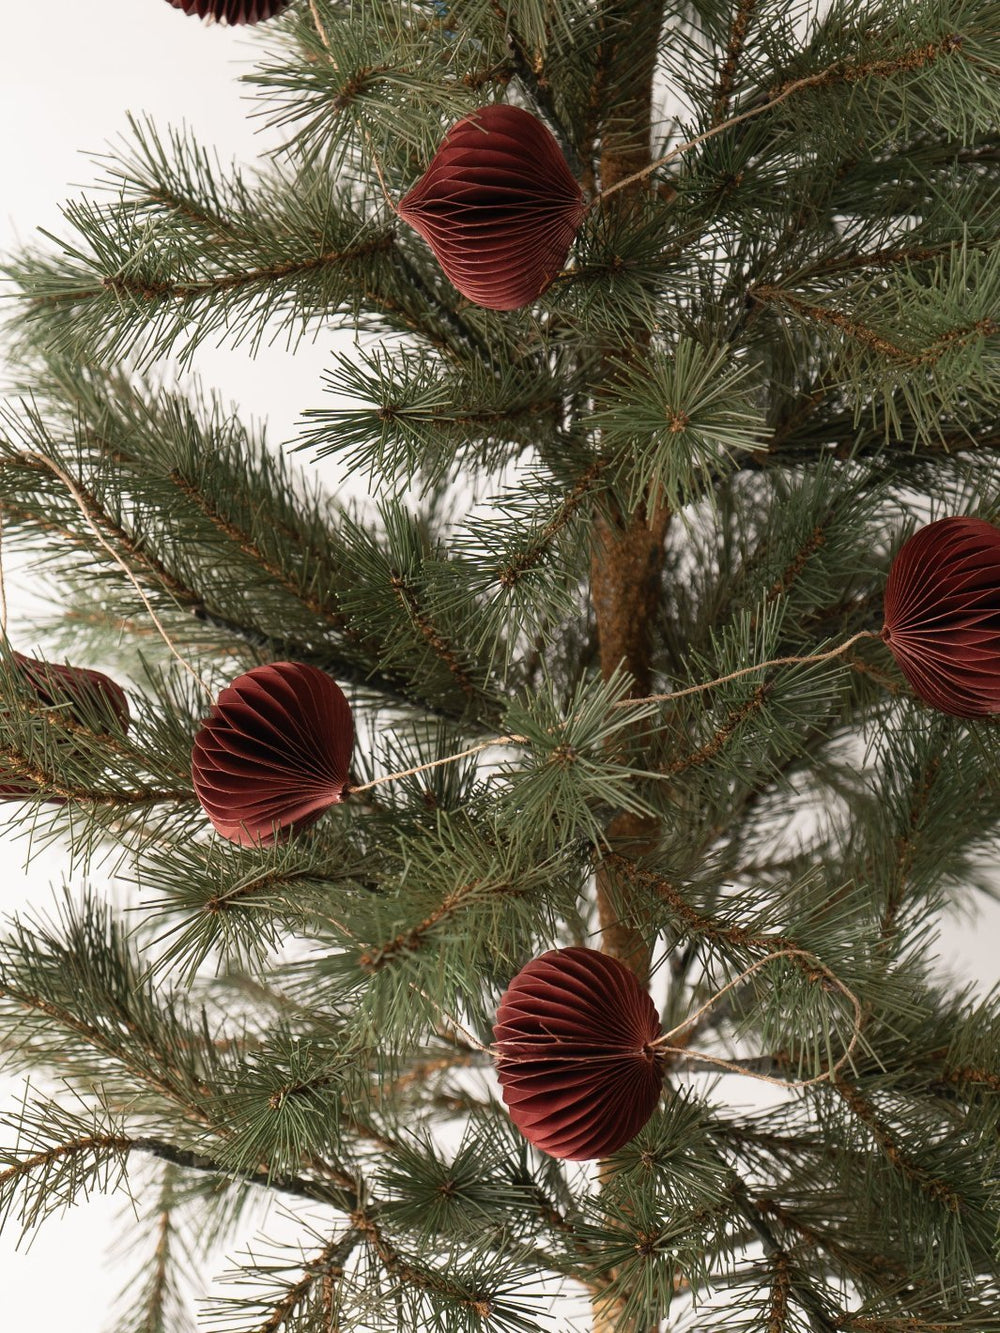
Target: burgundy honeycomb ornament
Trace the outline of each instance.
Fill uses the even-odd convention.
[[[33,692],[42,707],[66,718],[69,723],[99,735],[111,735],[126,732],[131,721],[126,694],[118,684],[102,673],[89,669],[50,663],[13,652],[13,661],[26,686]],[[36,794],[38,788],[32,783],[15,781],[0,782],[0,798],[17,798]],[[68,727],[65,737],[55,737],[55,744],[72,747],[72,729]],[[62,798],[52,796],[53,803],[62,804]]]
[[[606,1156],[633,1138],[652,1115],[660,1096],[664,1067],[653,1044],[661,1034],[654,1003],[632,973],[618,960],[589,948],[571,947],[550,951],[526,964],[511,982],[501,1000],[494,1029],[499,1082],[513,1122],[533,1145],[554,1157],[581,1161]]]
[[[182,10],[185,14],[231,25],[253,24],[270,19],[286,8],[291,0],[168,0],[174,7]]]
[[[586,210],[583,195],[553,135],[537,117],[517,107],[497,103],[473,113],[451,127],[423,176],[398,205],[397,213],[427,241],[449,280],[468,300],[491,310],[513,310],[535,301],[561,269]]]
[[[282,662],[252,668],[223,690],[195,739],[191,760],[196,794],[218,833],[244,846],[272,843],[282,833],[306,828],[346,795],[353,736],[352,712],[341,689],[327,673],[302,663]]]
[[[885,589],[883,638],[915,693],[928,705],[961,718],[977,718],[1000,712],[1000,528],[984,520],[970,517],[950,517],[923,526],[906,541],[894,559]]]

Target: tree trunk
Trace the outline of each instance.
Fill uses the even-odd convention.
[[[591,595],[597,628],[602,674],[606,680],[622,665],[632,674],[636,696],[651,691],[651,629],[660,603],[664,542],[671,512],[653,496],[631,517],[612,511],[595,516],[591,563]],[[604,105],[600,184],[602,190],[645,168],[651,160],[652,94],[663,8],[658,2],[643,6],[616,6],[607,17],[594,100]],[[603,950],[627,964],[644,986],[648,982],[650,955],[644,937],[621,918],[604,870],[597,868],[596,891]],[[635,856],[649,847],[657,835],[654,822],[623,812],[608,825],[607,836],[612,845]],[[629,1333],[621,1302],[593,1302],[593,1333]],[[608,204],[618,210],[633,208],[648,183],[640,181],[619,191]],[[633,340],[639,345],[647,335],[637,328]]]

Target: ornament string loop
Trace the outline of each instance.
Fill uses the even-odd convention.
[[[812,954],[804,950],[789,947],[774,951],[757,960],[713,995],[694,1012],[672,1029],[651,1043],[652,1048],[667,1054],[675,1054],[706,1061],[728,1071],[787,1089],[801,1089],[834,1079],[840,1071],[851,1059],[860,1042],[864,1018],[861,1002],[852,990]],[[716,1056],[682,1047],[670,1045],[671,1041],[713,1008],[727,994],[769,963],[784,957],[792,957],[808,962],[823,979],[847,1000],[853,1010],[853,1025],[850,1039],[843,1053],[830,1068],[808,1079],[790,1080],[769,1076]]]
[[[779,1087],[795,1090],[833,1080],[852,1058],[860,1042],[864,1019],[863,1009],[860,1001],[853,991],[811,953],[795,948],[786,948],[769,953],[756,961],[717,991],[697,1009],[671,1030],[646,1044],[644,1050],[661,1054],[674,1054],[705,1061],[728,1071]],[[732,1061],[683,1046],[670,1045],[671,1041],[717,1005],[725,996],[769,963],[784,957],[792,957],[807,961],[824,980],[847,1000],[853,1012],[852,1034],[844,1051],[831,1067],[808,1079],[792,1080],[765,1075]],[[567,1054],[540,1048],[539,1055],[546,1063],[595,1064],[618,1061],[621,1057],[617,1052],[580,1054],[574,1051]],[[510,1058],[500,1043],[485,1048],[474,1038],[470,1039],[479,1050],[487,1050],[499,1063]]]

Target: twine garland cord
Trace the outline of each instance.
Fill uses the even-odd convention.
[[[390,194],[379,159],[372,146],[372,135],[368,129],[363,129],[362,132],[371,156],[372,163],[382,191],[385,201],[393,213],[397,213],[397,205]],[[314,27],[321,42],[326,51],[331,64],[336,69],[337,67],[333,57],[330,40],[320,17],[316,0],[308,0]]]
[[[713,137],[780,104],[795,92],[821,82],[828,77],[830,70],[823,70],[816,74],[799,79],[785,86],[778,94],[759,105],[732,117],[674,148],[639,171],[623,178],[594,196],[587,208],[593,210],[618,191],[643,180],[657,170]],[[314,25],[324,46],[330,53],[330,43],[319,16],[315,0],[309,0]],[[387,201],[395,213],[396,206],[388,192],[377,157],[373,152],[372,161]],[[370,148],[371,133],[366,131],[365,136]]]
[[[762,103],[732,117],[674,148],[642,169],[623,178],[599,193],[592,200],[588,208],[593,209],[616,192],[643,180],[660,168],[675,160],[683,154],[721,133],[758,115],[778,105],[795,93],[805,88],[823,83],[837,67],[836,65],[786,84],[779,92]]]
[[[319,14],[316,0],[309,0],[309,5],[314,25],[318,35],[323,45],[330,54],[332,63],[332,53],[329,39]]]
[[[398,213],[398,207],[389,190],[379,158],[372,145],[372,135],[370,130],[364,128],[363,133],[383,196],[388,206],[394,215]]]
[[[453,1025],[457,1033],[472,1047],[482,1053],[492,1055],[492,1048],[484,1044],[472,1033],[453,1015],[446,1010],[412,980],[409,984],[410,989],[427,1001],[440,1017]]]
[[[86,501],[75,482],[59,464],[44,454],[29,452],[19,456],[38,463],[49,469],[65,487],[76,505],[81,515],[93,532],[98,542],[123,572],[141,600],[150,618],[172,655],[208,696],[212,697],[211,689],[198,673],[176,648],[155,610],[148,596],[127,564],[106,538],[88,509]]]
[[[489,748],[511,744],[528,744],[528,737],[513,734],[492,738],[462,751],[404,770],[384,775],[360,786],[349,786],[345,792],[345,797],[364,793],[378,786],[391,781],[399,780],[441,767],[477,754]]]
[[[813,955],[796,948],[778,950],[756,961],[707,1000],[683,1022],[651,1043],[649,1048],[665,1054],[674,1053],[710,1062],[725,1070],[787,1089],[800,1089],[833,1079],[851,1058],[860,1040],[863,1017],[862,1005],[853,991]],[[795,957],[809,961],[852,1006],[854,1017],[852,1036],[843,1054],[831,1068],[807,1080],[782,1080],[750,1070],[715,1056],[668,1044],[736,987],[771,961],[784,957]],[[109,554],[131,583],[172,655],[210,696],[210,688],[177,650],[132,570],[112,547],[89,512],[85,500],[74,481],[61,466],[43,454],[32,453],[24,456],[47,467],[64,485],[103,549]],[[703,691],[770,666],[827,661],[842,654],[861,639],[881,637],[873,631],[862,631],[837,647],[822,654],[772,659],[683,690],[616,702],[612,707],[618,708],[665,701]],[[476,754],[494,746],[527,743],[529,738],[513,734],[487,740],[456,754],[373,780],[364,786],[349,788],[346,794],[362,793],[386,782],[418,774]],[[504,1058],[499,1048],[484,1045],[451,1015],[434,1006],[474,1048],[497,1059]],[[0,630],[6,628],[6,599],[3,587],[2,549],[0,545]],[[416,988],[423,998],[435,1004],[422,990]]]
[[[614,710],[670,701],[704,692],[734,680],[771,667],[825,662],[842,655],[861,640],[882,638],[881,634],[873,631],[861,631],[834,648],[819,654],[781,657],[754,664],[702,683],[675,691],[619,700],[610,706]],[[474,755],[492,747],[529,744],[529,738],[518,734],[511,734],[491,738],[459,752],[403,770],[384,775],[360,786],[350,786],[345,789],[344,797],[364,793],[382,784],[418,775]]]
[[[860,641],[867,639],[878,639],[882,636],[877,632],[865,630],[859,632],[843,643],[823,653],[799,656],[786,656],[751,665],[706,682],[667,693],[655,694],[636,699],[624,700],[612,705],[613,709],[653,702],[664,702],[700,693],[769,667],[824,662],[840,656]]]

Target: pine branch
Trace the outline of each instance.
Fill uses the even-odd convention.
[[[135,1057],[128,1047],[110,1037],[98,1026],[79,1018],[67,1009],[0,978],[0,999],[7,999],[24,1012],[47,1017],[58,1027],[79,1038],[94,1050],[121,1064],[140,1081],[182,1109],[185,1117],[203,1125],[208,1118],[204,1107],[212,1092],[207,1084],[195,1080],[193,1088],[187,1074],[172,1067],[168,1059],[157,1071],[156,1065],[160,1064],[160,1052],[151,1052],[152,1064]]]
[[[968,346],[972,342],[1000,334],[1000,321],[984,318],[967,325],[953,328],[935,338],[930,344],[919,350],[911,350],[898,345],[863,323],[833,309],[807,302],[786,291],[773,287],[763,286],[749,291],[749,298],[760,303],[783,305],[803,317],[840,330],[863,348],[908,368],[933,367],[947,351]]]
[[[724,61],[720,70],[713,110],[713,125],[726,120],[736,80],[739,62],[757,6],[758,0],[738,0],[733,13]]]
[[[142,441],[128,415],[132,403],[121,403],[121,419],[109,418],[106,398],[99,407],[84,401],[83,409],[103,412],[104,432],[98,433],[87,423],[84,432],[87,445],[98,450],[98,460],[91,463],[93,473],[108,490],[116,510],[80,477],[85,470],[76,458],[72,465],[78,497],[69,511],[71,521],[76,508],[104,534],[141,584],[169,597],[184,613],[279,656],[292,657],[335,670],[339,677],[446,717],[463,716],[467,711],[414,687],[405,670],[381,667],[383,649],[378,639],[357,629],[355,619],[337,607],[338,593],[351,584],[349,538],[334,536],[315,503],[298,514],[282,493],[268,498],[255,493],[244,464],[227,468],[221,440],[211,442],[212,471],[205,471],[204,456],[166,467],[160,451],[151,460],[143,456]],[[190,558],[217,534],[245,561],[253,582],[284,593],[281,631],[277,635],[267,621],[253,625],[220,612],[219,601],[231,597],[236,608],[243,610],[244,588],[218,584],[215,555],[200,568]],[[153,523],[141,539],[133,536],[117,515],[127,510],[132,497],[152,510],[163,502],[164,484],[190,507],[190,518],[203,520],[188,542],[175,544],[175,558],[169,565],[152,552],[162,535]],[[25,451],[12,449],[0,466],[39,481],[39,509],[48,495],[45,463]],[[190,433],[201,428],[187,402],[164,399],[165,423],[141,421],[162,452],[161,431],[172,412],[181,414],[186,429],[181,454],[190,447]],[[24,425],[49,456],[57,442],[36,413]],[[305,623],[289,625],[289,599],[307,615]],[[276,466],[260,461],[261,482],[267,483]],[[170,625],[176,642],[184,643],[183,622]],[[87,548],[87,525],[74,545]],[[292,489],[279,468],[274,482]],[[115,463],[114,472],[102,471],[105,460]],[[326,637],[332,631],[341,642]]]
[[[768,1261],[771,1272],[771,1295],[768,1313],[767,1333],[784,1333],[788,1326],[787,1322],[790,1314],[789,1301],[792,1290],[792,1280],[790,1258],[784,1250],[775,1250],[769,1254]]]
[[[479,1320],[488,1321],[494,1312],[493,1303],[486,1295],[471,1295],[460,1287],[449,1282],[443,1274],[419,1265],[402,1254],[388,1239],[370,1210],[359,1208],[350,1217],[352,1225],[372,1252],[377,1256],[392,1279],[403,1286],[425,1290],[436,1298],[474,1314]]]
[[[827,1255],[836,1267],[843,1270],[866,1287],[874,1283],[891,1299],[907,1276],[906,1267],[899,1260],[875,1253],[868,1247],[858,1254],[839,1241],[833,1232],[813,1225],[769,1195],[752,1197],[751,1203],[765,1219],[772,1218],[780,1224],[783,1230],[794,1234],[796,1246],[804,1244]],[[838,1327],[843,1326],[843,1315],[838,1321]]]
[[[2,764],[4,780],[14,779],[31,783],[40,796],[90,807],[139,807],[159,805],[192,805],[197,799],[191,787],[178,790],[143,788],[136,790],[101,790],[62,782],[57,774],[47,772],[14,747],[0,742],[0,760]]]
[[[801,950],[802,946],[783,934],[761,933],[700,913],[689,904],[673,884],[664,877],[642,868],[639,863],[616,853],[606,853],[603,859],[614,870],[623,875],[644,892],[654,894],[663,901],[683,925],[686,932],[702,937],[717,947],[757,950],[772,952],[780,950]],[[798,960],[793,957],[789,960],[803,967],[808,967],[804,960]]]
[[[161,1210],[158,1222],[158,1231],[154,1257],[153,1271],[151,1275],[147,1311],[147,1322],[160,1321],[169,1289],[168,1269],[171,1237],[173,1231],[171,1210],[165,1207]]]
[[[447,338],[428,333],[426,322],[415,321],[410,317],[405,317],[406,324],[414,332],[421,334],[432,344],[461,364],[471,354],[488,366],[495,354],[489,342],[446,296],[441,284],[433,286],[426,280],[419,266],[399,244],[393,246],[391,257],[407,288],[411,289],[457,339],[461,352],[457,353],[454,344]],[[386,312],[395,311],[388,297],[382,297]],[[368,297],[377,301],[378,297]]]
[[[240,272],[222,274],[194,282],[151,281],[123,272],[108,275],[93,289],[78,289],[70,293],[35,298],[35,303],[40,304],[69,300],[78,302],[101,297],[108,289],[123,298],[153,303],[168,299],[181,303],[205,296],[219,295],[247,287],[278,282],[290,278],[295,278],[327,268],[335,269],[375,254],[388,251],[394,244],[393,234],[387,234],[341,251],[331,251],[300,261],[285,261]]]
[[[788,1265],[788,1256],[770,1227],[756,1207],[744,1183],[738,1179],[732,1185],[733,1194],[748,1224],[760,1239],[765,1253],[771,1261],[777,1260],[782,1266],[788,1292],[794,1291],[801,1306],[808,1316],[810,1327],[816,1333],[838,1333],[838,1324],[830,1315],[811,1287],[805,1284],[799,1275],[793,1276]]]
[[[18,1160],[11,1165],[0,1171],[0,1192],[8,1185],[28,1176],[40,1167],[45,1168],[69,1158],[93,1153],[102,1154],[106,1152],[125,1153],[134,1146],[134,1141],[122,1136],[103,1134],[83,1135],[66,1143],[58,1144]]]
[[[543,561],[560,535],[585,503],[592,497],[599,487],[606,463],[598,458],[586,469],[563,499],[554,514],[537,532],[529,534],[526,544],[497,567],[495,575],[497,583],[506,590],[512,588]]]
[[[911,784],[911,800],[908,827],[896,840],[897,857],[881,923],[881,941],[884,948],[891,947],[897,928],[897,921],[920,840],[924,835],[923,825],[934,784],[938,778],[941,765],[941,757],[935,754],[930,756],[922,771],[915,775]]]
[[[733,708],[708,740],[701,745],[677,756],[662,766],[662,771],[669,776],[678,775],[714,760],[738,734],[742,725],[765,705],[773,687],[766,685],[758,685],[747,701]]]
[[[255,1186],[311,1201],[332,1205],[345,1212],[356,1206],[356,1195],[348,1184],[340,1183],[334,1184],[305,1177],[260,1170],[253,1172],[240,1173],[239,1179]],[[118,1151],[146,1154],[182,1169],[218,1176],[220,1180],[230,1181],[234,1179],[233,1170],[205,1154],[182,1148],[163,1140],[146,1136],[136,1137],[121,1136],[114,1145]]]
[[[197,602],[196,595],[182,584],[142,543],[133,538],[100,502],[94,492],[78,479],[76,484],[83,500],[85,515],[112,540],[122,555],[130,561],[139,573],[180,601]],[[40,459],[21,453],[12,453],[0,459],[0,468],[46,476],[52,471]],[[86,539],[78,536],[75,541],[82,546]],[[4,513],[8,512],[4,502]]]
[[[394,572],[390,577],[390,584],[410,619],[438,658],[442,661],[464,694],[470,699],[476,696],[476,688],[468,672],[463,666],[455,648],[435,626],[431,616],[422,605],[415,589],[402,575]]]
[[[450,706],[444,701],[430,700],[414,689],[403,674],[373,669],[364,662],[339,654],[333,644],[309,642],[286,635],[273,637],[254,625],[245,625],[200,606],[192,609],[194,617],[240,640],[274,660],[295,660],[318,666],[345,684],[350,684],[367,693],[372,693],[408,709],[418,708],[422,714],[448,721],[459,720],[472,731],[484,733],[495,729],[487,719],[470,718],[464,709]]]
[[[955,1215],[961,1214],[963,1206],[961,1195],[947,1182],[937,1177],[900,1146],[891,1128],[879,1114],[876,1108],[854,1083],[842,1078],[831,1081],[831,1085],[851,1111],[870,1133],[885,1157],[904,1177],[929,1197]]]
[[[333,310],[364,318],[367,312],[383,326],[413,332],[452,355],[482,355],[485,346],[470,325],[442,297],[429,304],[431,290],[391,229],[369,224],[343,193],[331,203],[327,177],[308,166],[292,179],[262,178],[255,196],[235,170],[222,185],[182,135],[173,135],[169,151],[162,146],[151,126],[134,123],[135,148],[104,160],[119,201],[102,209],[86,204],[69,205],[65,215],[79,236],[77,245],[63,247],[59,260],[29,252],[7,270],[24,298],[15,320],[20,336],[44,350],[85,348],[90,357],[111,363],[127,347],[140,364],[165,354],[180,338],[182,362],[206,336],[221,329],[236,344],[248,338],[256,345],[270,319],[291,330]]]
[[[346,617],[332,610],[300,584],[292,575],[264,553],[251,534],[221,514],[213,502],[189,479],[182,475],[178,469],[173,469],[170,474],[178,489],[228,541],[235,545],[242,554],[259,566],[262,571],[301,602],[313,615],[350,636],[350,626]]]
[[[944,1076],[948,1081],[957,1084],[965,1084],[969,1083],[979,1085],[993,1092],[1000,1092],[1000,1073],[975,1066],[956,1066],[946,1068]]]
[[[479,880],[473,880],[448,893],[437,907],[413,927],[376,946],[367,946],[358,958],[358,966],[367,973],[375,973],[403,957],[428,947],[428,939],[441,924],[460,914],[471,902],[484,893],[511,898],[524,893],[524,887],[515,883],[484,884]]]
[[[733,128],[744,126],[746,122],[800,94],[820,88],[847,87],[874,79],[888,80],[934,64],[939,59],[961,52],[963,40],[960,35],[950,32],[940,39],[905,49],[891,56],[863,61],[837,61],[821,70],[803,77],[784,81],[750,99],[739,113],[712,125],[699,135],[673,148],[669,152],[626,175],[615,174],[604,183],[599,199],[603,202],[620,189],[631,189],[670,162]]]
[[[328,1283],[334,1283],[344,1275],[347,1263],[362,1237],[362,1232],[354,1225],[342,1236],[333,1238],[306,1267],[299,1281],[289,1286],[287,1291],[255,1333],[277,1333],[288,1325],[299,1307],[313,1292],[318,1282],[322,1282],[325,1292]]]
[[[915,245],[891,247],[865,252],[852,251],[820,257],[814,264],[797,269],[794,275],[795,280],[827,278],[847,272],[865,269],[883,270],[899,267],[911,267],[950,256],[955,251],[955,242],[950,240],[932,245]],[[970,240],[967,244],[970,251],[990,252],[1000,247],[1000,236],[979,240]]]
[[[70,1179],[75,1159],[88,1159],[89,1172],[94,1176],[113,1160],[119,1161],[123,1167],[130,1154],[146,1155],[184,1170],[216,1176],[220,1182],[232,1182],[232,1171],[205,1154],[183,1148],[161,1139],[124,1133],[89,1133],[52,1145],[23,1157],[17,1158],[0,1171],[0,1201],[7,1199],[9,1205],[18,1186],[32,1186],[39,1190],[56,1169]],[[349,1185],[335,1185],[321,1180],[260,1170],[241,1175],[240,1179],[259,1188],[335,1207],[347,1213],[358,1206],[358,1197]],[[58,1194],[66,1202],[66,1191],[62,1190]]]

